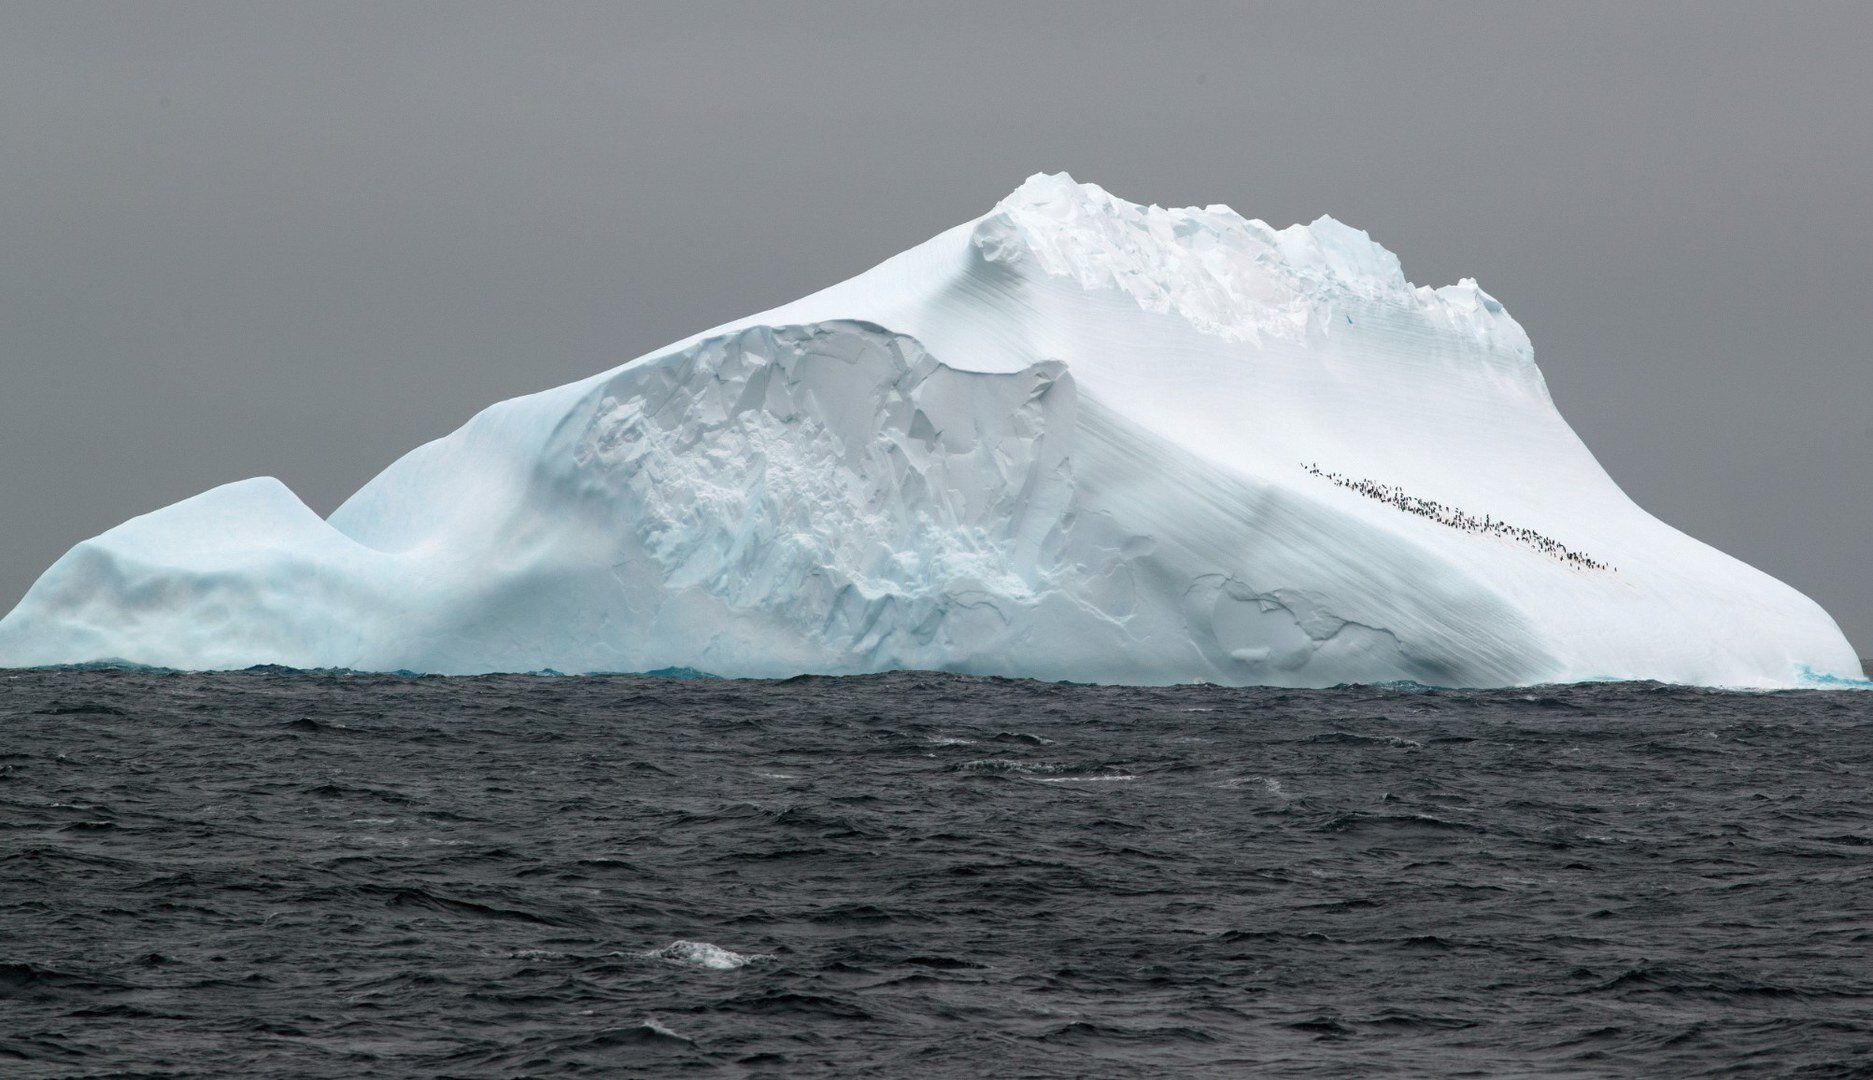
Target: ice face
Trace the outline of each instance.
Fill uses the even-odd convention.
[[[191,669],[258,664],[447,672],[700,670],[748,677],[921,668],[1087,681],[1499,685],[1597,677],[1768,687],[1858,674],[1857,660],[1826,613],[1793,590],[1653,520],[1620,492],[1553,408],[1521,327],[1471,280],[1436,290],[1411,285],[1393,254],[1332,218],[1277,231],[1223,207],[1177,210],[1137,206],[1064,176],[1035,176],[991,211],[844,284],[685,341],[584,381],[489,407],[454,434],[410,452],[323,522],[274,480],[233,484],[127,523],[68,552],[0,625],[0,664],[21,665],[116,659]]]

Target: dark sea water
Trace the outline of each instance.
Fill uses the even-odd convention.
[[[729,1076],[1873,1076],[1873,692],[1734,694],[1628,683],[1496,692],[1100,688],[922,674],[755,683],[621,677],[444,679],[276,672],[200,675],[100,671],[0,673],[0,1076]]]

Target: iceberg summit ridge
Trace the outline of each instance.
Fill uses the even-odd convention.
[[[1063,174],[1032,176],[977,227],[974,241],[989,261],[1031,260],[1048,274],[1075,279],[1085,289],[1116,288],[1130,295],[1147,311],[1174,311],[1197,327],[1229,339],[1258,342],[1266,336],[1300,338],[1354,301],[1417,312],[1428,324],[1476,336],[1533,366],[1532,346],[1520,325],[1470,277],[1443,288],[1416,287],[1405,278],[1400,260],[1365,233],[1324,215],[1311,224],[1276,230],[1258,219],[1246,219],[1226,205],[1180,209],[1135,205]]]
[[[1653,519],[1624,495],[1554,409],[1521,326],[1471,279],[1435,290],[1410,284],[1392,253],[1331,217],[1277,231],[1222,206],[1171,210],[1134,204],[1061,174],[1034,176],[991,210],[852,279],[771,311],[723,325],[579,382],[499,403],[392,464],[324,520],[270,477],[225,485],[86,539],[50,567],[0,626],[0,666],[75,664],[109,658],[174,669],[289,667],[425,672],[698,670],[752,678],[913,668],[1096,682],[1328,685],[1376,681],[1484,687],[1613,677],[1761,688],[1859,679],[1859,662],[1829,616],[1801,593]]]

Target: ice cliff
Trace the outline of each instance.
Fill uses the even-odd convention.
[[[1553,407],[1523,329],[1471,280],[1436,290],[1410,285],[1394,255],[1330,217],[1278,231],[1228,210],[1140,207],[1063,176],[1035,176],[991,211],[853,279],[778,309],[718,328],[581,382],[491,406],[453,434],[411,451],[323,521],[274,479],[220,487],[83,541],[47,571],[0,627],[0,665],[21,666],[111,659],[190,669],[280,665],[439,672],[703,670],[740,677],[921,668],[1088,681],[1329,684],[1397,680],[1476,686],[1617,677],[1742,686],[1795,686],[1811,676],[1858,677],[1857,658],[1829,616],[1800,593],[1652,518],[1623,495]]]

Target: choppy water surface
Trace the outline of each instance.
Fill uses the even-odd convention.
[[[1634,684],[1476,692],[1091,688],[917,674],[750,684],[621,677],[437,679],[259,672],[221,675],[51,672],[0,675],[0,1073],[10,1076],[835,1075],[946,1076],[1787,1073],[1862,1076],[1873,1057],[1873,693],[1728,694]]]

